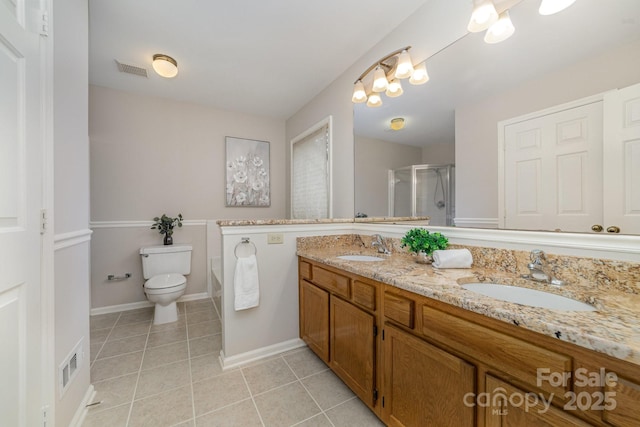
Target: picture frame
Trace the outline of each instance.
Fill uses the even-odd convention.
[[[226,180],[225,203],[226,207],[270,207],[270,143],[266,141],[254,140],[227,136],[225,140],[226,154]]]

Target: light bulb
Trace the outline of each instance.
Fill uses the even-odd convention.
[[[471,32],[478,32],[483,31],[490,27],[495,22],[498,20],[498,14],[496,8],[491,0],[474,0],[474,6],[470,20],[467,29]]]
[[[407,50],[403,50],[398,57],[396,68],[395,75],[394,75],[396,79],[404,79],[410,77],[412,74],[414,69],[411,60],[410,56]]]
[[[492,44],[498,43],[507,39],[513,35],[515,31],[515,27],[510,19],[509,12],[505,11],[500,14],[498,21],[493,24],[487,31],[483,40],[487,43]]]
[[[573,4],[576,0],[542,0],[539,10],[539,14],[544,15],[551,15],[559,12],[567,8]]]
[[[429,79],[426,67],[426,63],[422,61],[422,63],[415,67],[414,72],[409,80],[412,85],[420,85],[426,83]]]
[[[367,100],[367,96],[365,91],[364,86],[361,80],[359,80],[355,83],[354,88],[354,90],[352,98],[352,102],[357,103],[361,103],[366,101]]]
[[[369,97],[366,105],[370,107],[378,107],[382,105],[382,101],[381,97],[379,93],[373,92]]]
[[[392,97],[397,97],[403,94],[403,90],[400,81],[396,79],[395,79],[390,82],[386,91],[385,94],[389,97],[394,98]]]
[[[378,65],[374,72],[374,79],[372,89],[373,92],[384,92],[388,86],[388,81],[384,69]]]

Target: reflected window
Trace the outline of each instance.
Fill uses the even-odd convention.
[[[332,218],[331,175],[331,115],[328,118],[318,123],[291,141],[291,219],[307,219]]]

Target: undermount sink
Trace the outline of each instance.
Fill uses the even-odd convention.
[[[336,257],[343,260],[351,261],[372,262],[380,261],[384,261],[384,258],[366,255],[344,255],[340,256]]]
[[[585,303],[569,298],[547,292],[526,288],[490,283],[469,283],[461,286],[462,288],[490,297],[500,300],[535,307],[567,311],[596,311],[595,307]]]

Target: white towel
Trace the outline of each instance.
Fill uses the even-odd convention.
[[[247,257],[242,257],[237,259],[234,277],[234,290],[235,296],[234,307],[236,311],[242,310],[258,306],[259,302],[259,285],[257,257],[253,254]]]
[[[436,268],[470,268],[473,262],[472,255],[468,249],[452,249],[448,250],[435,250],[432,255],[433,261],[432,266]]]

